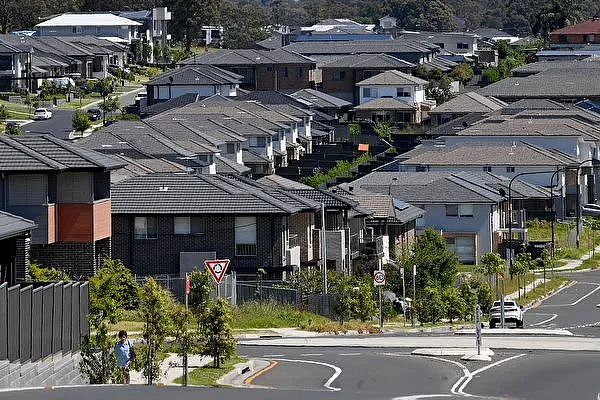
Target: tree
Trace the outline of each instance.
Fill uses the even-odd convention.
[[[149,278],[140,286],[140,301],[138,314],[144,323],[142,333],[147,346],[146,362],[143,369],[143,373],[146,377],[149,385],[159,376],[160,371],[156,355],[163,348],[165,338],[171,330],[170,321],[170,315],[173,305],[173,301],[170,292],[163,288],[153,278]]]
[[[106,113],[111,113],[120,109],[120,102],[118,97],[114,96],[107,96],[100,105],[100,109],[102,110],[104,115],[106,115]]]
[[[477,290],[471,286],[470,282],[465,282],[460,285],[459,289],[459,293],[464,302],[464,308],[462,313],[461,318],[465,319],[474,317],[474,311],[475,307],[478,303]]]
[[[54,268],[44,268],[35,263],[29,262],[28,265],[28,270],[31,281],[36,282],[51,282],[70,281],[71,279],[69,275],[65,272]]]
[[[210,304],[206,311],[202,316],[200,321],[201,354],[213,357],[213,366],[218,369],[221,364],[235,354],[236,342],[230,326],[232,318],[231,308],[225,299],[220,298],[215,302]]]
[[[476,279],[472,279],[469,284],[477,294],[477,303],[480,305],[483,312],[488,313],[495,299],[491,286],[486,282]]]
[[[381,138],[385,140],[391,140],[391,128],[389,123],[388,122],[384,122],[378,121],[373,124],[373,129],[377,135]]]
[[[356,123],[350,123],[349,125],[348,123],[349,134],[352,136],[356,136],[360,134],[361,132],[361,128],[360,124]]]
[[[210,299],[210,295],[212,291],[212,279],[208,271],[201,272],[195,268],[189,276],[190,282],[190,293],[188,301],[190,309],[199,325],[202,314],[206,311]]]
[[[355,297],[353,281],[351,276],[341,273],[331,272],[328,277],[329,289],[330,293],[335,296],[335,300],[333,308],[334,312],[339,319],[341,324],[351,319],[354,305],[354,295]]]
[[[439,322],[446,312],[446,305],[442,298],[442,290],[437,286],[426,286],[419,294],[416,301],[415,308],[419,322],[422,324],[426,322],[436,323]]]
[[[446,31],[452,31],[458,28],[453,18],[455,13],[452,7],[442,0],[390,0],[386,7],[386,13],[398,19],[397,26],[410,30],[443,32]]]
[[[171,311],[172,331],[171,333],[174,338],[174,341],[177,346],[177,353],[179,356],[184,358],[184,364],[187,364],[187,360],[188,354],[192,351],[195,341],[195,333],[189,329],[189,323],[191,314],[182,304],[177,304],[172,307]]]
[[[291,277],[289,283],[291,287],[298,291],[304,304],[308,303],[308,296],[313,294],[322,293],[323,291],[323,275],[320,269],[316,268],[305,268],[294,273]]]
[[[353,317],[359,319],[363,322],[370,320],[375,314],[377,307],[377,305],[374,299],[373,287],[373,280],[371,276],[364,276],[361,278],[357,278],[357,286],[355,286],[355,295],[354,297],[355,301],[353,307]]]
[[[221,20],[224,28],[223,47],[237,49],[252,48],[256,42],[265,39],[270,36],[270,31],[266,28],[270,23],[264,10],[252,4],[233,4],[226,1],[221,10]]]
[[[5,105],[0,105],[0,122],[4,122],[5,121],[9,118],[10,114]]]
[[[72,118],[72,126],[75,131],[80,133],[81,137],[85,131],[91,127],[91,122],[88,115],[84,112],[80,110],[76,110]]]
[[[475,272],[479,273],[485,276],[489,279],[493,278],[495,286],[495,292],[497,297],[498,293],[498,278],[504,274],[505,268],[505,262],[499,254],[494,252],[490,252],[485,254],[481,257],[480,264],[475,267]]]
[[[509,271],[511,276],[516,275],[517,279],[518,288],[519,296],[519,300],[521,297],[521,280],[529,271],[532,267],[532,258],[530,253],[519,253],[516,257],[514,262]],[[525,289],[525,285],[523,280],[523,292]]]
[[[434,79],[430,80],[425,89],[426,93],[426,97],[436,100],[436,104],[439,105],[453,98],[455,95],[451,90],[452,81],[447,75],[443,75],[440,79]]]
[[[464,299],[461,296],[457,289],[453,286],[452,286],[445,289],[442,293],[442,300],[445,305],[446,316],[450,321],[451,324],[455,318],[461,318],[465,313],[466,304]]]
[[[121,268],[115,268],[115,263],[105,260],[105,266],[98,271],[89,281],[89,321],[91,334],[85,337],[82,343],[80,370],[93,384],[106,384],[118,374],[116,359],[112,350],[114,343],[108,332],[108,326],[117,323],[125,305],[124,299],[128,296],[122,291],[127,290],[122,286]]]
[[[413,250],[412,254],[407,256],[407,259],[402,261],[402,265],[416,265],[417,269],[416,283],[417,289],[421,289],[427,286],[438,286],[442,288],[448,287],[454,284],[456,277],[458,262],[457,256],[448,250],[446,240],[436,231],[428,227],[421,236],[417,237],[416,241],[413,246]],[[412,274],[407,274],[408,278],[412,279]]]
[[[500,80],[501,79],[500,74],[497,69],[498,68],[486,68],[482,73],[482,79],[483,83],[488,84],[494,83]]]
[[[474,76],[474,72],[472,68],[469,64],[465,63],[461,63],[453,69],[450,75],[453,78],[459,81],[464,85],[468,83]]]

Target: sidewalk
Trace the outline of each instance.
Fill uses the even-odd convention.
[[[182,358],[174,353],[169,353],[169,356],[164,360],[160,364],[161,375],[156,383],[167,385],[174,385],[175,380],[183,375]],[[188,362],[189,372],[199,367],[206,365],[212,361],[211,357],[196,355],[189,355]],[[146,380],[141,371],[131,371],[130,376],[132,384],[145,384]]]
[[[525,286],[525,290],[521,289],[521,294],[523,297],[523,295],[528,293],[537,287],[543,284],[544,280],[540,278],[537,278],[531,283]],[[519,291],[516,291],[516,292],[506,295],[505,298],[507,300],[518,300],[519,296]]]
[[[591,258],[591,256],[589,252],[587,254],[576,260],[569,260],[566,265],[559,267],[558,267],[553,270],[558,271],[566,271],[574,269],[578,267],[585,261]],[[594,249],[594,253],[599,253],[600,251],[600,245]]]

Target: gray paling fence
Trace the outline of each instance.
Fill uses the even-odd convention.
[[[89,333],[88,319],[89,309],[89,287],[87,282],[60,282],[42,285],[34,284],[26,286],[18,285],[10,287],[5,283],[0,286],[0,360],[19,361],[23,362],[40,360],[54,354],[79,351],[82,337]]]

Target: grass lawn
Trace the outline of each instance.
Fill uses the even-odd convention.
[[[556,276],[546,281],[546,285],[541,284],[532,291],[527,293],[519,302],[520,304],[525,305],[533,303],[552,293],[557,290],[564,285],[571,281],[570,279],[560,276]]]
[[[579,270],[596,269],[600,267],[600,253],[596,253],[593,257],[587,260],[583,261],[581,265],[575,268],[574,270]]]
[[[557,250],[557,258],[572,259],[577,259],[584,255],[593,246],[600,244],[600,235],[593,235],[588,228],[584,228],[580,238],[580,248],[570,247],[568,241],[569,231],[575,227],[575,223],[563,223],[557,222],[555,225],[555,237]],[[530,241],[551,241],[552,236],[551,231],[551,224],[547,221],[530,221],[528,224],[528,236]]]
[[[139,321],[121,320],[123,321],[120,321],[116,324],[110,326],[109,328],[109,332],[117,332],[121,330],[124,330],[128,332],[138,332],[142,331],[144,323]]]
[[[18,103],[12,103],[4,100],[0,100],[0,105],[4,106],[9,112],[9,119],[31,119],[32,115],[29,111],[30,109],[28,106]],[[31,110],[33,111],[33,107]]]
[[[330,321],[326,318],[315,314],[300,310],[292,306],[281,305],[274,302],[249,302],[233,308],[233,318],[232,329],[254,329],[275,328],[296,327],[327,322]]]
[[[459,264],[457,268],[457,271],[460,273],[473,273],[474,268],[475,266],[473,265]]]
[[[244,362],[247,360],[236,356],[233,357],[222,364],[220,368],[214,368],[211,363],[208,365],[195,369],[188,374],[188,384],[192,385],[211,386],[219,386],[217,380],[234,369],[234,365],[240,363]],[[180,377],[173,382],[176,384],[182,384],[182,378]]]
[[[62,104],[57,108],[61,109],[67,109],[74,110],[85,106],[96,101],[100,100],[100,98],[92,97],[86,97],[81,100],[81,101],[78,99],[74,99],[74,100],[70,102],[66,102]]]

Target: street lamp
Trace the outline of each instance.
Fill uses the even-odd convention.
[[[579,163],[576,169],[576,186],[577,184],[576,200],[576,245],[578,249],[580,245],[580,221],[581,215],[580,196],[579,173],[579,171],[583,165],[588,162],[592,162],[592,167],[595,160],[592,158],[583,161]]]

